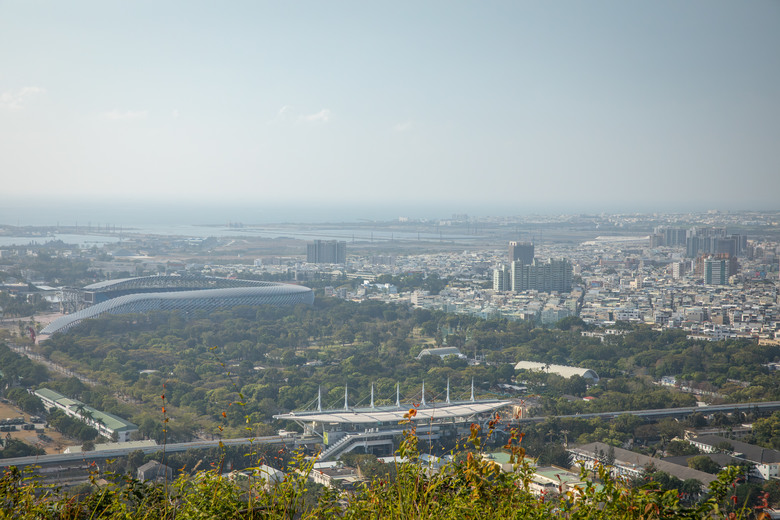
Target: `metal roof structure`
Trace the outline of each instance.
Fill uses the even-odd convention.
[[[69,398],[53,390],[46,388],[42,388],[33,392],[36,396],[40,398],[47,409],[54,407],[64,411],[66,415],[77,418],[95,428],[102,434],[109,436],[116,433],[123,437],[128,435],[122,435],[138,429],[136,425],[122,418],[107,412],[102,411],[89,406],[76,399]]]
[[[460,350],[456,347],[440,347],[438,348],[430,348],[422,349],[416,358],[418,360],[427,355],[434,355],[443,358],[447,356],[452,355],[460,357],[466,357],[461,354]]]
[[[84,287],[84,291],[95,292],[132,291],[137,292],[149,290],[161,290],[170,291],[178,288],[188,290],[241,287],[252,286],[274,286],[275,282],[264,281],[189,275],[153,275],[149,276],[118,279],[97,282]]]
[[[94,318],[104,314],[120,314],[175,310],[187,311],[200,310],[210,311],[244,305],[276,305],[313,304],[314,294],[310,288],[296,285],[279,283],[204,277],[153,276],[131,279],[125,279],[89,285],[90,290],[107,292],[113,295],[121,294],[74,313],[58,318],[41,330],[41,334],[52,334],[58,332],[65,332],[85,319]]]
[[[648,465],[652,464],[658,470],[674,476],[682,480],[691,479],[696,479],[706,486],[717,479],[717,475],[707,473],[659,459],[620,448],[616,448],[600,442],[595,442],[566,450],[577,465],[584,465],[589,468],[593,467],[594,461],[600,460],[599,454],[612,451],[614,455],[614,461],[611,465],[611,470],[613,474],[633,476],[639,476]]]
[[[404,415],[409,413],[409,408],[389,407],[376,407],[345,410],[315,411],[303,411],[274,415],[274,419],[291,420],[301,423],[350,424],[397,424],[405,419]],[[469,417],[485,413],[493,412],[503,407],[514,404],[512,401],[486,400],[479,400],[437,405],[435,404],[417,407],[415,416],[411,418],[415,422]]]

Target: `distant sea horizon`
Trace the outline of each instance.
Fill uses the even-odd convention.
[[[371,227],[371,223],[386,223],[407,216],[400,207],[389,208],[354,206],[322,207],[259,204],[255,205],[225,205],[190,203],[161,204],[152,202],[107,204],[87,202],[79,203],[53,201],[29,206],[0,206],[0,225],[24,228],[51,228],[45,236],[0,236],[0,246],[18,246],[33,243],[42,244],[54,240],[90,246],[118,242],[122,235],[140,234],[197,238],[216,237],[256,237],[273,238],[286,237],[302,240],[331,239],[364,241],[402,239],[434,239],[442,237],[438,232],[403,232]],[[462,233],[444,231],[444,236],[468,240],[472,237]],[[429,217],[414,216],[408,218],[428,218],[432,222],[442,218],[452,218],[452,212],[443,217],[434,213]]]
[[[413,219],[449,219],[454,214],[463,214],[456,206],[448,209],[445,205],[423,204],[361,203],[351,204],[273,203],[213,203],[176,201],[172,202],[120,202],[110,203],[98,201],[37,201],[33,199],[27,203],[11,202],[0,205],[0,225],[25,227],[30,226],[106,226],[130,228],[143,228],[153,225],[171,225],[220,226],[239,223],[247,226],[274,224],[354,223],[376,221],[384,222],[406,217]]]
[[[401,218],[434,220],[449,219],[456,215],[467,215],[471,217],[511,217],[537,215],[624,213],[684,213],[720,209],[724,211],[738,211],[730,208],[690,207],[681,209],[654,205],[650,208],[640,205],[606,208],[593,203],[580,207],[563,204],[553,205],[520,203],[514,205],[485,202],[473,203],[433,201],[427,202],[379,200],[342,203],[327,201],[320,203],[305,201],[271,203],[174,201],[134,201],[81,199],[75,200],[66,198],[46,200],[29,197],[24,200],[0,200],[0,225],[24,227],[100,227],[110,226],[117,229],[146,228],[150,226],[227,226],[231,224],[258,226],[273,224],[308,224],[386,222]]]
[[[349,241],[434,240],[443,238],[469,241],[477,237],[452,229],[433,229],[436,217],[429,217],[432,228],[426,231],[389,229],[381,225],[405,215],[394,208],[383,210],[376,208],[348,207],[330,208],[270,207],[266,205],[221,207],[214,205],[182,204],[167,205],[151,203],[118,205],[107,207],[102,204],[64,205],[55,202],[31,207],[0,207],[0,225],[23,228],[47,228],[43,234],[0,236],[0,247],[42,244],[56,240],[88,247],[115,243],[134,234],[196,238],[219,237],[251,238],[291,238],[300,240],[335,239]]]

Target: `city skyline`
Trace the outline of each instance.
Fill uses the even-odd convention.
[[[615,2],[544,4],[501,2],[485,5],[437,2],[384,5],[235,3],[228,7],[195,2],[113,4],[81,2],[68,6],[45,2],[3,4],[0,20],[0,162],[3,172],[3,221],[15,225],[14,211],[63,207],[51,220],[64,220],[90,205],[134,211],[136,207],[189,207],[193,215],[214,214],[210,222],[232,219],[271,222],[288,219],[304,207],[313,220],[343,213],[345,219],[442,216],[457,212],[506,215],[527,213],[777,209],[780,107],[775,100],[780,74],[773,52],[780,44],[778,3],[672,2],[632,5]],[[231,215],[238,208],[252,219]]]

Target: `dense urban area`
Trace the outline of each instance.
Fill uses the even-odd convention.
[[[259,475],[274,490],[264,500],[327,516],[329,508],[362,507],[392,491],[387,481],[408,484],[420,475],[431,480],[458,477],[472,494],[463,507],[500,509],[510,504],[480,502],[520,483],[533,501],[511,507],[536,509],[539,519],[567,507],[571,518],[577,501],[622,507],[619,489],[632,489],[631,501],[654,500],[640,490],[651,488],[701,516],[731,513],[776,515],[780,502],[780,212],[712,212],[686,214],[568,215],[490,218],[461,215],[435,220],[259,226],[238,223],[190,228],[186,234],[103,224],[47,227],[0,227],[0,374],[3,485],[10,491],[18,468],[38,475],[33,492],[55,484],[77,497],[94,497],[95,488],[116,485],[121,474],[148,488],[141,503],[154,502],[150,489],[207,468],[239,484]],[[425,494],[417,502],[435,509],[435,500]]]

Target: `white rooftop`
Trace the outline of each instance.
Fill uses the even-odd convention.
[[[398,423],[404,419],[404,415],[409,412],[409,408],[366,408],[344,411],[307,411],[291,412],[286,414],[274,415],[275,419],[325,423],[358,424]],[[513,401],[504,401],[491,400],[487,401],[472,401],[449,404],[439,404],[416,407],[417,413],[413,420],[420,421],[465,417],[495,411],[505,406],[512,405]]]

